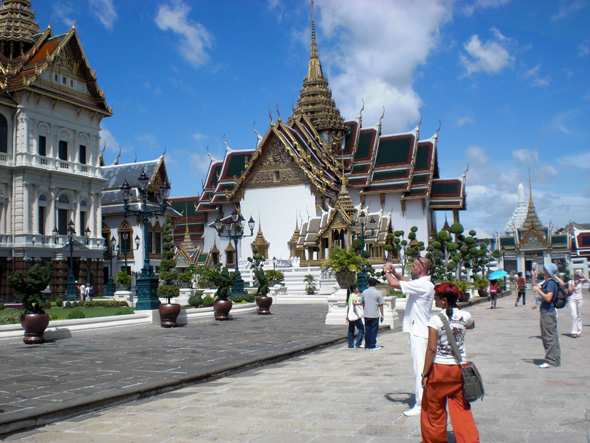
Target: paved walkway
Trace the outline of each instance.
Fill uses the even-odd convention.
[[[420,442],[419,418],[401,415],[413,401],[411,368],[406,334],[395,332],[380,333],[378,342],[385,347],[379,351],[348,349],[344,343],[322,348],[320,342],[342,338],[342,327],[327,327],[311,319],[325,317],[325,307],[277,306],[272,317],[248,316],[225,323],[199,323],[174,331],[134,328],[138,333],[134,339],[125,331],[79,335],[36,349],[15,343],[0,343],[0,352],[5,356],[24,351],[26,357],[14,357],[29,362],[20,368],[11,363],[3,373],[3,380],[10,374],[12,383],[44,392],[49,390],[49,380],[72,379],[73,391],[85,392],[89,385],[112,385],[114,377],[124,381],[123,387],[113,388],[122,391],[147,374],[195,374],[214,355],[217,362],[240,364],[248,358],[259,357],[284,340],[282,350],[298,352],[297,347],[315,343],[320,349],[278,363],[253,369],[148,398],[90,413],[9,437],[5,441],[48,442],[180,442],[190,441],[291,442],[310,441],[333,442],[361,441]],[[568,308],[559,311],[559,325],[563,364],[560,368],[540,369],[535,365],[543,358],[538,322],[539,313],[528,306],[515,308],[512,296],[498,300],[498,309],[490,310],[487,303],[469,307],[476,320],[476,329],[467,332],[467,349],[469,357],[476,361],[485,381],[486,393],[484,401],[473,403],[473,411],[482,442],[588,442],[590,438],[590,352],[590,307],[585,306],[585,331],[581,339],[572,339],[569,334],[571,318]],[[50,366],[37,355],[52,350],[61,363]],[[229,344],[225,351],[212,351],[215,335]],[[55,403],[66,400],[58,392],[53,396],[41,396]],[[158,353],[163,344],[174,352],[167,358]],[[449,441],[455,441],[450,429]]]

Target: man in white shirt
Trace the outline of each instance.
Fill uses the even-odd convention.
[[[430,269],[430,260],[419,257],[414,260],[411,268],[412,280],[397,273],[393,265],[388,263],[383,266],[388,283],[394,288],[399,289],[403,292],[407,299],[403,322],[403,332],[409,332],[409,343],[413,369],[415,377],[415,405],[403,414],[407,416],[420,416],[422,395],[421,374],[423,369],[428,339],[428,323],[431,317],[430,312],[432,305],[434,293],[434,286],[431,282],[428,273]]]

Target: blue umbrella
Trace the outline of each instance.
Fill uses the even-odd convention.
[[[508,274],[506,271],[502,270],[497,270],[499,271],[492,272],[488,277],[489,280],[496,280],[504,277],[508,275]]]

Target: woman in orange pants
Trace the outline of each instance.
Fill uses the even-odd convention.
[[[461,369],[455,358],[451,347],[447,340],[446,331],[441,320],[438,315],[433,315],[428,325],[429,336],[422,379],[422,385],[424,389],[421,414],[421,428],[423,443],[432,443],[447,442],[447,404],[450,414],[455,438],[458,443],[470,443],[479,442],[479,435],[473,417],[469,403],[463,399],[463,381]],[[437,307],[442,308],[442,314],[446,316],[463,360],[465,359],[464,344],[465,331],[475,326],[472,316],[469,312],[459,310],[456,304],[460,294],[457,286],[449,283],[443,283],[435,287],[435,302]]]

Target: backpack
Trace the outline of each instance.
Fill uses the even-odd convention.
[[[553,297],[553,301],[552,299],[553,304],[556,309],[561,309],[566,306],[567,302],[567,292],[558,282],[554,280],[556,284],[557,288],[557,292]]]
[[[90,287],[88,292],[90,296],[93,296],[94,292],[93,287]]]

